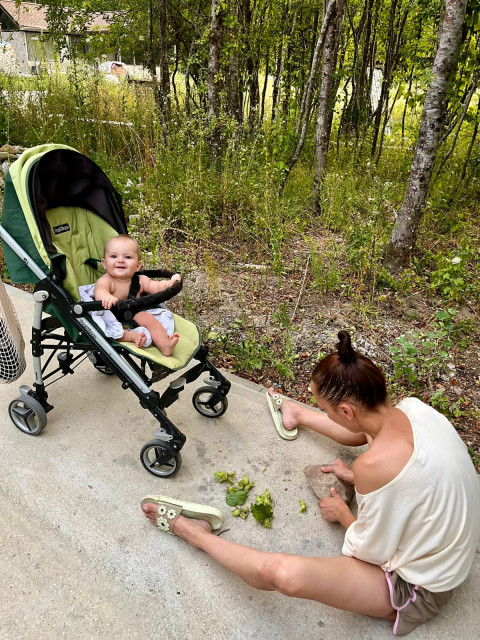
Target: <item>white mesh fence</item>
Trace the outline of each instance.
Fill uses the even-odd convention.
[[[23,337],[13,305],[7,293],[2,281],[0,279],[0,383],[10,383],[15,381],[22,375],[26,367],[24,352],[25,346]]]

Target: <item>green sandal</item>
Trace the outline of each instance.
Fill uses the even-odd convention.
[[[147,496],[140,501],[142,507],[146,504],[150,503],[158,505],[158,509],[157,526],[160,530],[175,536],[173,530],[174,524],[179,515],[192,519],[204,520],[208,522],[214,531],[220,528],[224,521],[224,515],[218,509],[204,505],[176,499],[160,495],[155,496]]]

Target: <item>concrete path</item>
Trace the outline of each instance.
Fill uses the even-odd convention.
[[[18,384],[33,385],[31,359],[28,355],[29,368],[19,382],[0,386],[0,562],[0,640],[146,640],[274,640],[386,639],[392,636],[390,623],[328,608],[318,603],[291,599],[276,593],[255,591],[178,538],[159,533],[146,521],[139,508],[143,495],[161,493],[210,504],[226,512],[227,538],[268,551],[281,551],[312,556],[340,555],[343,536],[342,526],[324,522],[302,472],[304,465],[329,461],[340,455],[353,460],[356,452],[303,429],[295,442],[278,438],[265,402],[263,388],[233,376],[227,414],[217,420],[204,419],[191,404],[192,384],[169,410],[169,417],[187,436],[181,471],[172,479],[158,479],[146,472],[139,461],[140,448],[150,439],[157,424],[149,412],[142,409],[133,393],[122,390],[117,378],[100,375],[88,361],[49,389],[49,399],[56,408],[49,414],[47,427],[39,437],[29,437],[14,427],[8,416],[8,405],[18,394]],[[480,549],[470,576],[457,592],[440,617],[410,634],[411,639],[446,640],[478,637],[480,626]],[[267,487],[276,501],[273,530],[265,530],[250,516],[245,522],[233,517],[224,501],[225,488],[214,480],[213,473],[219,470],[236,471],[239,476],[246,474],[257,483],[253,492],[262,493]],[[8,287],[28,344],[34,305],[29,295]],[[300,498],[309,506],[306,514],[299,514]],[[165,381],[154,386],[163,390]]]

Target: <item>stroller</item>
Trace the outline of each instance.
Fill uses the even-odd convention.
[[[13,283],[36,283],[33,295],[35,306],[31,340],[35,381],[32,389],[25,385],[20,386],[20,395],[9,404],[9,415],[15,426],[28,435],[39,435],[47,424],[47,413],[54,408],[48,401],[46,387],[66,375],[74,373],[74,364],[88,358],[100,373],[118,376],[124,389],[131,389],[138,398],[142,407],[149,410],[160,424],[153,438],[142,447],[140,458],[146,470],[159,477],[170,477],[179,471],[182,461],[180,452],[187,438],[167,417],[166,410],[176,400],[185,386],[206,372],[205,385],[196,390],[192,398],[195,409],[203,416],[216,418],[226,413],[230,382],[210,363],[197,326],[174,313],[175,330],[181,337],[171,356],[166,357],[154,347],[138,348],[132,343],[120,343],[107,338],[91,316],[91,312],[103,310],[100,302],[81,302],[78,287],[93,283],[102,275],[101,266],[104,245],[110,238],[127,232],[121,198],[104,172],[92,161],[74,149],[59,144],[46,144],[29,149],[12,165],[6,179],[0,234],[5,259]],[[132,317],[139,311],[154,307],[176,294],[182,285],[176,284],[165,291],[131,300],[119,301],[117,309]],[[199,362],[170,383],[162,395],[151,388],[152,384],[187,366],[193,358]],[[164,271],[141,271],[150,277],[165,277]],[[59,378],[45,383],[59,373]]]

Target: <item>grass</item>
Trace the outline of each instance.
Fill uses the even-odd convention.
[[[211,161],[212,127],[200,111],[188,116],[173,109],[167,137],[158,122],[149,85],[113,85],[86,67],[78,66],[67,75],[57,74],[22,79],[0,76],[0,128],[3,141],[26,146],[54,142],[71,145],[95,160],[104,169],[123,198],[130,233],[138,239],[148,263],[173,264],[185,274],[201,266],[207,274],[210,299],[215,299],[219,273],[224,268],[217,256],[223,254],[226,261],[264,264],[281,282],[288,282],[292,271],[300,273],[297,290],[305,273],[305,291],[321,299],[329,295],[352,303],[359,317],[375,314],[386,298],[399,299],[413,293],[437,296],[439,308],[480,303],[480,261],[478,257],[480,218],[480,178],[477,169],[480,158],[478,146],[473,151],[466,181],[457,184],[474,122],[466,123],[456,150],[431,187],[411,268],[397,281],[385,271],[381,258],[402,201],[410,168],[419,115],[410,112],[405,139],[401,135],[401,102],[396,108],[391,120],[392,132],[387,139],[378,165],[370,157],[368,140],[356,150],[347,137],[340,139],[339,153],[332,143],[328,170],[321,191],[321,212],[317,212],[311,197],[312,183],[313,134],[308,136],[303,154],[288,180],[282,196],[279,192],[282,168],[294,139],[294,121],[268,122],[253,132],[238,126],[232,119],[223,116],[215,125],[221,131],[219,159]],[[271,369],[286,381],[294,374],[295,347],[291,339],[298,327],[279,328],[284,338],[280,345],[251,325],[236,339],[224,333],[217,336],[216,345],[236,359],[237,370]],[[186,300],[192,314],[196,313],[193,300]],[[272,312],[282,314],[281,301]],[[446,404],[439,395],[438,405]],[[178,83],[180,100],[183,89]],[[336,140],[335,122],[332,140]]]

